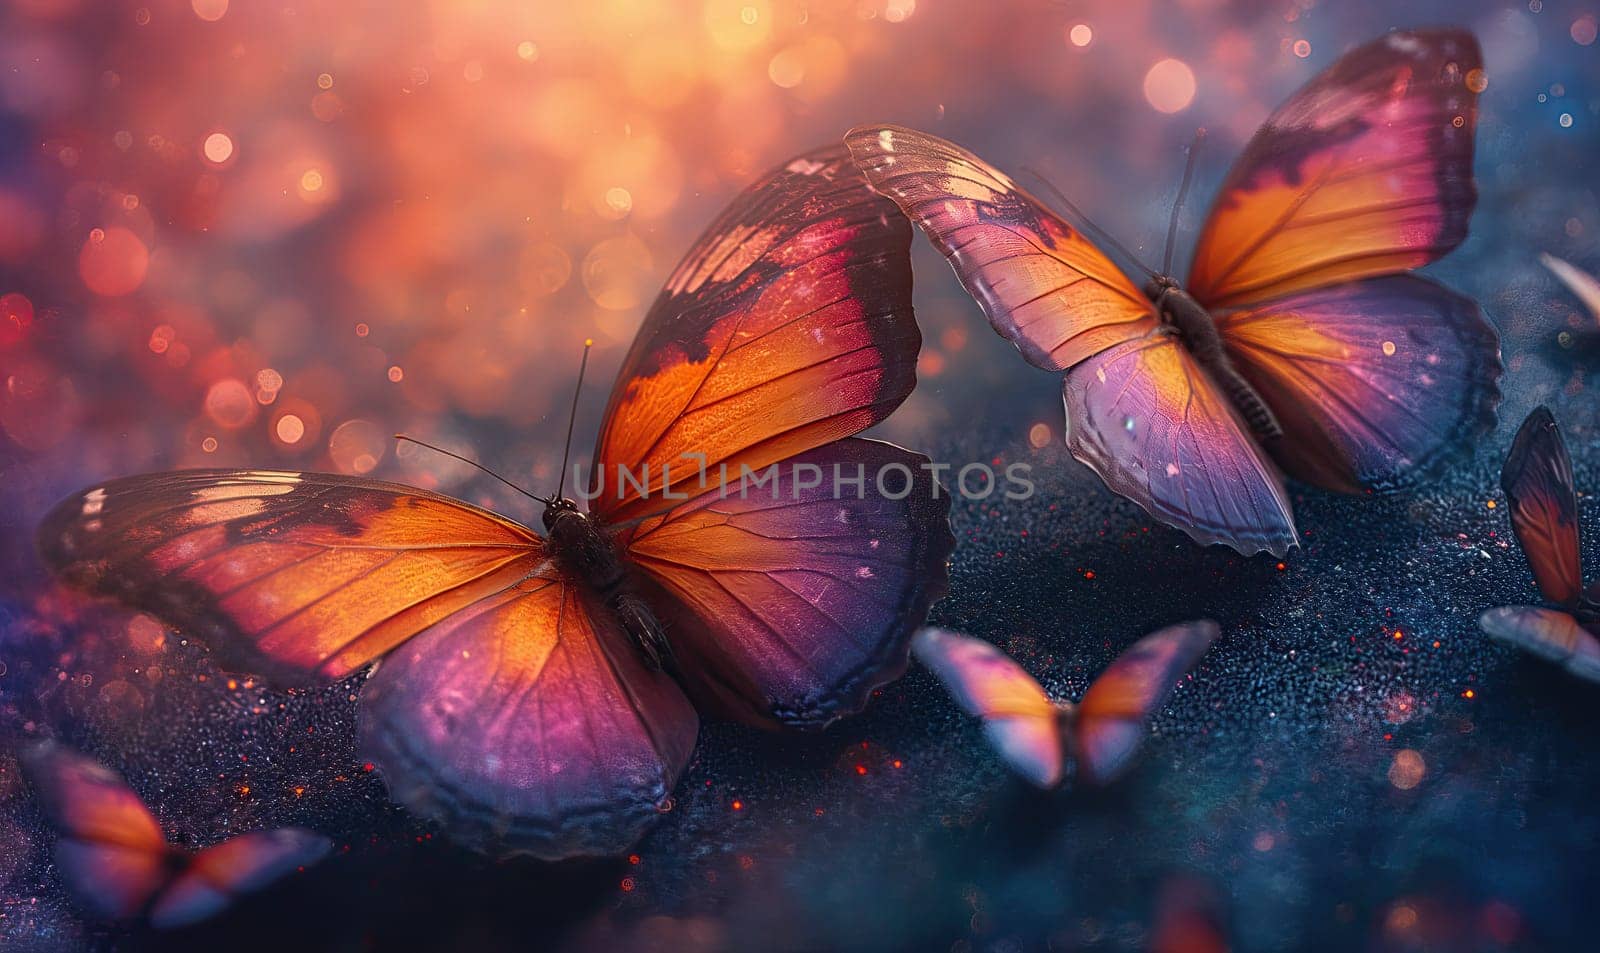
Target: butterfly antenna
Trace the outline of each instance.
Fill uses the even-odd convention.
[[[412,443],[467,464],[485,473],[522,494],[545,505],[553,505],[554,500],[539,496],[513,483],[487,467],[475,461],[453,452],[406,435],[397,433],[393,436],[398,440]]]
[[[569,458],[579,400],[590,351],[594,342],[591,338],[585,340],[581,361],[570,414],[557,490],[554,498],[561,499]]]
[[[1163,274],[1171,274],[1172,262],[1177,232],[1182,209],[1191,184],[1199,147],[1204,141],[1206,131],[1203,127],[1197,129],[1195,137],[1187,151],[1187,158],[1180,188],[1171,213],[1163,260]]]
[[[1036,169],[1026,166],[1022,170],[1033,177],[1049,192],[1053,199],[1074,216],[1076,220],[1095,233],[1100,241],[1118,251],[1128,260],[1152,278],[1158,274],[1146,265],[1133,253],[1118,241],[1106,230],[1098,226],[1073,203],[1048,179]]]

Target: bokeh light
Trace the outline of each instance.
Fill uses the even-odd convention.
[[[1196,78],[1190,67],[1181,60],[1170,58],[1156,62],[1145,75],[1143,89],[1146,100],[1157,110],[1164,113],[1176,113],[1188,107],[1196,95]]]

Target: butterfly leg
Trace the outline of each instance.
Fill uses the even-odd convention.
[[[652,670],[658,671],[673,664],[672,652],[663,627],[647,604],[634,593],[624,588],[619,588],[607,595],[606,603],[632,641],[641,651]]]

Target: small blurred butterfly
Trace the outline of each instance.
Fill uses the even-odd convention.
[[[1542,252],[1540,256],[1542,262],[1585,306],[1596,321],[1600,323],[1600,281],[1587,272],[1558,257]]]
[[[913,654],[943,682],[957,703],[970,714],[982,719],[986,736],[1010,769],[1040,788],[1053,788],[1067,780],[1090,785],[1108,785],[1130,767],[1145,735],[1148,718],[1163,705],[1180,678],[1199,661],[1219,633],[1216,623],[1206,620],[1175,625],[1146,636],[1122,653],[1090,686],[1078,704],[1050,698],[1036,680],[997,647],[983,640],[937,628],[923,628],[913,639]]]
[[[1540,406],[1529,415],[1518,431],[1501,474],[1501,483],[1508,500],[1514,534],[1529,562],[1540,592],[1561,610],[1529,606],[1509,606],[1490,609],[1480,616],[1480,626],[1489,636],[1563,666],[1571,674],[1600,683],[1600,581],[1585,590],[1581,566],[1576,493],[1569,454],[1559,428],[1548,409]]]
[[[1320,487],[1351,494],[1393,488],[1465,450],[1493,425],[1501,366],[1497,334],[1473,301],[1410,273],[1461,244],[1476,197],[1472,168],[1478,93],[1484,82],[1477,40],[1464,30],[1395,32],[1349,53],[1299,90],[1267,119],[1229,173],[1201,232],[1186,284],[1172,277],[1172,249],[1195,151],[1173,212],[1162,273],[1151,271],[1142,291],[1094,244],[1003,173],[954,143],[900,126],[858,126],[846,141],[874,187],[895,200],[943,252],[993,325],[1034,367],[1065,372],[1066,444],[1114,490],[1199,541],[1283,556],[1298,540],[1281,471]]]
[[[54,852],[61,878],[84,909],[97,918],[111,920],[146,918],[153,927],[165,929],[190,925],[219,914],[242,895],[268,887],[289,874],[320,861],[333,846],[327,839],[308,830],[289,828],[243,834],[195,852],[169,844],[155,818],[123,780],[105,766],[47,741],[23,753],[21,763],[48,821],[59,833]]]
[[[769,727],[817,728],[864,706],[874,689],[903,672],[911,635],[946,585],[949,497],[938,490],[924,456],[853,435],[887,417],[913,390],[920,337],[911,306],[910,225],[891,202],[871,192],[841,145],[796,158],[747,189],[693,246],[648,314],[621,368],[599,433],[589,513],[560,494],[539,498],[546,536],[508,518],[432,492],[356,477],[295,472],[208,470],[135,476],[94,487],[59,504],[39,529],[44,561],[72,582],[151,610],[207,643],[223,665],[290,686],[342,679],[381,659],[359,702],[359,742],[398,800],[475,848],[551,858],[624,852],[662,810],[695,745],[699,710]]]

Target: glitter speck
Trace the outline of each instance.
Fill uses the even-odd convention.
[[[1382,344],[1382,350],[1385,356],[1393,356],[1396,352],[1396,346],[1393,341],[1386,340]]]
[[[1081,48],[1089,46],[1093,39],[1093,29],[1087,24],[1080,23],[1073,26],[1069,32],[1069,40],[1073,46]]]

